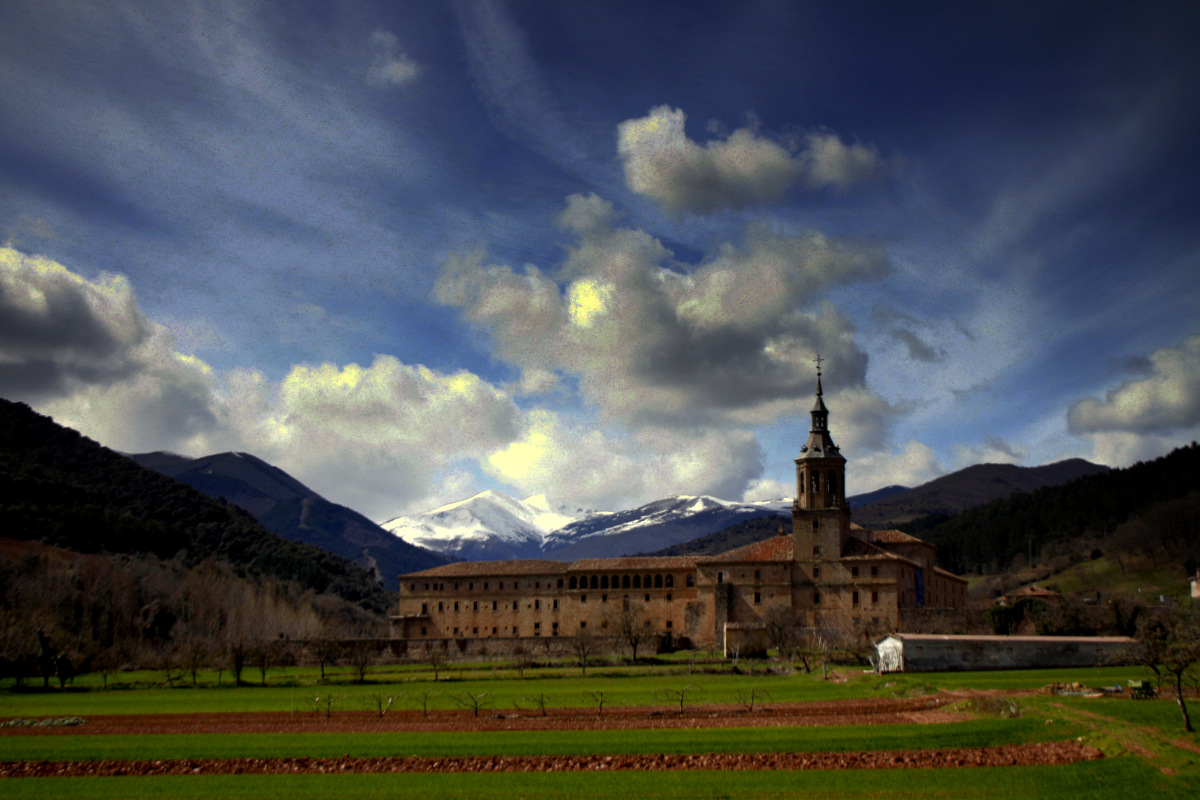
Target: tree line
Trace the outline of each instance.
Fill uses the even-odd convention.
[[[146,554],[195,566],[210,558],[226,562],[250,576],[297,584],[316,593],[333,593],[378,613],[384,613],[390,604],[389,594],[363,570],[345,559],[312,546],[286,540],[266,530],[249,514],[225,501],[215,500],[187,486],[153,472],[18,403],[0,400],[0,528],[7,537],[38,541],[83,553]]]
[[[1046,550],[1089,539],[1113,547],[1117,553],[1138,553],[1178,560],[1187,572],[1194,572],[1200,560],[1200,492],[1200,445],[1194,442],[1155,460],[1078,479],[1065,484],[1013,495],[955,515],[932,515],[898,526],[904,531],[934,544],[939,565],[956,573],[993,573],[1006,570],[1021,558],[1038,557]]]
[[[324,642],[377,637],[383,620],[342,598],[276,580],[241,576],[230,564],[210,559],[195,565],[143,556],[99,554],[85,555],[32,546],[24,557],[0,560],[0,678],[66,683],[77,674],[89,672],[108,676],[123,669],[160,669],[169,680],[195,679],[199,670],[227,670],[233,683],[242,683],[245,669],[257,667],[264,681],[268,669],[282,663],[292,642],[305,642],[313,651],[309,656],[323,667],[343,652],[323,648]]]

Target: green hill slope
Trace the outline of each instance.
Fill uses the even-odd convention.
[[[152,471],[36,413],[23,404],[0,400],[0,527],[8,537],[38,541],[84,553],[143,553],[196,565],[207,558],[226,562],[249,573],[296,583],[317,593],[332,593],[378,613],[387,610],[388,594],[363,571],[340,557],[311,546],[286,540],[266,530],[246,512]]]

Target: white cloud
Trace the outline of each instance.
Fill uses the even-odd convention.
[[[600,198],[572,196],[559,224],[579,238],[552,274],[529,265],[520,273],[505,265],[484,265],[481,254],[449,258],[435,290],[440,302],[461,308],[464,317],[490,333],[494,355],[526,370],[575,376],[585,405],[600,412],[603,419],[637,427],[647,425],[680,427],[759,424],[802,409],[811,390],[813,355],[819,351],[838,364],[836,383],[843,387],[862,385],[866,356],[856,347],[850,323],[819,297],[832,286],[877,277],[889,268],[881,250],[810,234],[789,236],[752,229],[740,246],[726,246],[694,269],[676,263],[662,243],[642,230],[615,228],[612,207]]]
[[[881,451],[855,457],[847,469],[847,492],[851,494],[866,492],[890,485],[914,487],[931,480],[945,473],[932,448],[922,443],[909,440],[900,451]]]
[[[416,79],[421,73],[421,67],[401,50],[397,37],[387,31],[374,31],[370,37],[370,45],[372,53],[372,60],[366,78],[369,85],[379,88],[393,88]]]
[[[196,456],[223,450],[246,450],[274,463],[337,502],[346,503],[369,515],[386,516],[433,492],[432,481],[462,461],[478,460],[514,439],[520,431],[522,414],[503,390],[466,371],[450,373],[404,364],[390,356],[377,356],[370,365],[295,365],[282,380],[274,383],[255,370],[239,369],[219,375],[200,359],[178,352],[168,331],[145,317],[127,280],[117,275],[89,281],[55,262],[0,248],[0,394],[23,401],[113,448],[129,452],[166,449]]]
[[[488,473],[524,494],[541,493],[588,507],[605,508],[629,507],[671,494],[704,493],[722,497],[740,497],[762,470],[762,452],[752,433],[740,430],[700,429],[688,431],[660,428],[644,428],[631,435],[621,435],[586,424],[571,423],[551,411],[535,411],[529,415],[527,429],[519,439],[489,455],[486,466]]]
[[[1028,454],[1024,449],[994,436],[987,436],[982,444],[968,444],[960,443],[954,447],[954,458],[955,468],[959,469],[978,464],[1020,464],[1026,461]]]
[[[628,120],[618,125],[617,144],[629,189],[652,199],[668,212],[708,213],[776,200],[796,184],[812,189],[827,187],[844,189],[874,178],[882,171],[882,159],[875,149],[856,143],[847,145],[832,133],[814,133],[804,138],[804,147],[798,153],[752,129],[741,127],[724,138],[701,145],[688,138],[685,129],[686,116],[682,110],[658,105],[645,117]]]
[[[1107,392],[1103,401],[1088,397],[1073,404],[1068,413],[1068,426],[1071,432],[1078,434],[1108,432],[1151,433],[1187,429],[1200,425],[1200,334],[1187,337],[1178,347],[1158,349],[1149,358],[1146,377],[1128,381]]]

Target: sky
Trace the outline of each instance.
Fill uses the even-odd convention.
[[[832,432],[847,459],[848,492],[919,483],[978,462],[1038,465],[1076,456],[1120,468],[1199,438],[1200,392],[1200,6],[1191,3],[519,2],[172,3],[5,0],[0,12],[0,391],[121,452],[251,452],[378,521],[496,489],[520,498],[540,494],[568,509],[614,510],[681,493],[751,500],[790,497],[814,396],[818,353]]]

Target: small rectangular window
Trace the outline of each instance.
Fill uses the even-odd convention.
[[[872,566],[871,569],[871,576],[873,577],[877,577],[878,575],[878,569],[880,569],[876,566]]]
[[[859,568],[856,566],[851,568],[851,571],[852,577],[858,577],[859,575]]]
[[[813,578],[816,579],[820,577],[821,571],[820,567],[813,567]]]
[[[761,593],[759,592],[755,592],[754,595],[754,603],[756,604],[760,604],[761,602]]]

